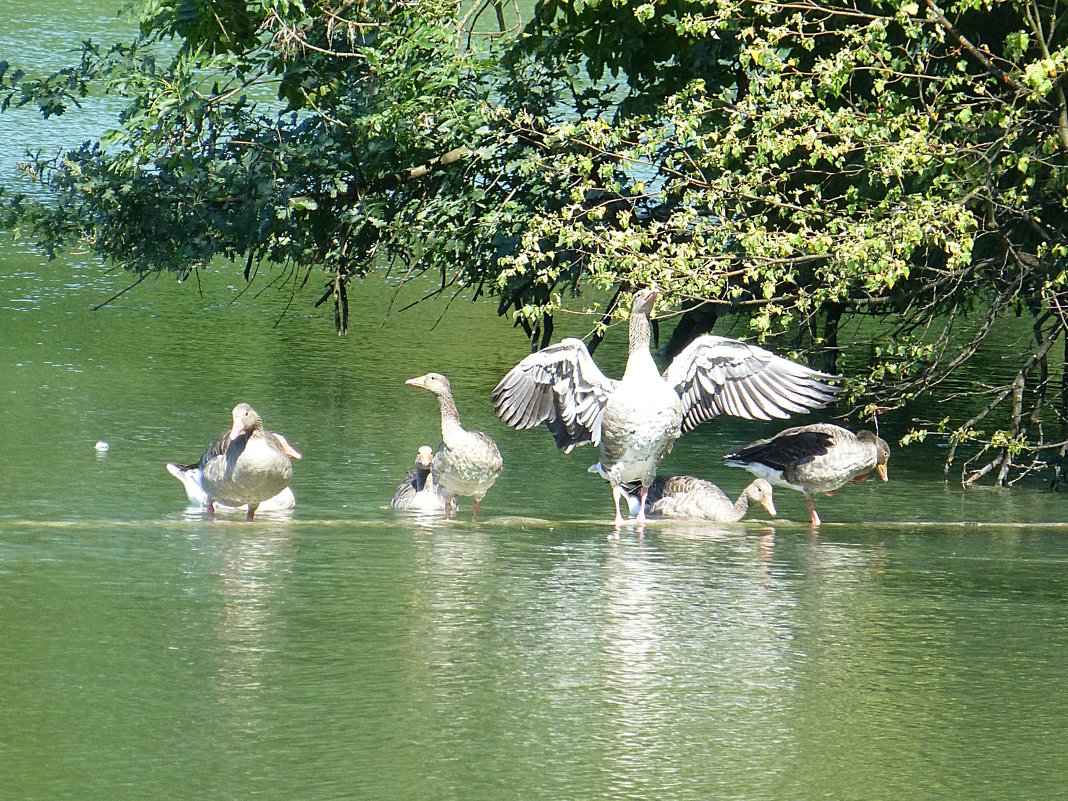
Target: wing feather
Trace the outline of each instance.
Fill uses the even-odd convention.
[[[748,464],[758,463],[782,471],[794,465],[807,462],[817,457],[826,455],[834,445],[835,439],[832,429],[818,425],[814,426],[786,429],[770,438],[756,441],[725,457],[725,461],[733,466],[744,466]]]
[[[679,354],[664,372],[664,378],[675,388],[683,402],[683,433],[688,432],[702,422],[720,414],[728,414],[748,419],[784,419],[794,414],[821,408],[834,400],[841,389],[831,383],[836,377],[780,357],[763,348],[725,337],[706,335],[696,339]]]
[[[231,431],[228,430],[221,433],[208,447],[203,453],[199,461],[197,466],[202,468],[210,461],[226,454],[231,441],[229,435]]]
[[[784,417],[794,413],[805,413],[809,409],[790,399],[790,387],[771,374],[765,373],[756,373],[750,379],[754,386],[758,388],[767,401],[777,406],[782,412]]]
[[[577,446],[589,443],[600,445],[602,419],[605,403],[619,382],[605,376],[599,369],[582,340],[569,338],[526,357],[501,380],[493,392],[494,407],[501,420],[513,428],[526,429],[545,423],[553,435],[557,445],[568,453]]]

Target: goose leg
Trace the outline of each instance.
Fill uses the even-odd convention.
[[[614,484],[612,487],[615,512],[615,519],[614,523],[617,528],[623,525],[623,519],[620,510],[620,500],[623,493],[622,487]]]
[[[811,525],[814,527],[820,526],[821,522],[816,510],[814,500],[812,496],[807,496],[808,506],[810,514]]]
[[[472,522],[477,522],[478,511],[480,506],[480,499],[476,497],[473,501],[473,507]]]
[[[248,503],[248,510],[246,516],[246,521],[253,521],[255,512],[258,508],[259,503]]]
[[[640,500],[638,514],[637,512],[635,523],[642,526],[646,521],[645,511],[647,498],[649,492],[649,488],[643,484],[640,489]]]

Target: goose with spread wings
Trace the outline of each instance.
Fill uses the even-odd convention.
[[[629,327],[629,355],[622,380],[605,377],[581,340],[570,338],[527,356],[502,379],[492,394],[497,415],[512,428],[529,429],[545,423],[565,453],[588,442],[600,447],[600,461],[591,468],[612,484],[616,526],[623,524],[620,509],[625,484],[640,482],[640,501],[635,523],[644,524],[647,495],[660,463],[678,437],[720,413],[763,421],[821,408],[834,400],[839,389],[828,382],[836,378],[734,339],[712,335],[699,336],[678,355],[661,375],[650,351],[651,312],[659,292],[645,288],[634,295]]]

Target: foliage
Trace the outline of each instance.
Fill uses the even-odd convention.
[[[33,78],[0,64],[4,104],[37,104],[44,115],[59,114],[95,87],[127,99],[122,123],[105,141],[30,164],[29,173],[54,191],[46,205],[11,196],[8,223],[52,252],[82,240],[103,258],[142,273],[167,270],[184,277],[223,257],[244,266],[277,265],[276,277],[298,288],[325,270],[321,300],[331,300],[343,328],[351,282],[375,270],[438,275],[438,289],[488,293],[533,337],[548,341],[554,314],[588,284],[621,296],[634,287],[656,282],[699,329],[728,314],[759,337],[790,335],[795,346],[823,348],[832,367],[848,343],[855,390],[868,414],[938,397],[1009,316],[1028,316],[1034,343],[1003,380],[977,394],[972,418],[916,426],[908,441],[939,433],[975,459],[964,480],[989,475],[1002,484],[1065,448],[1045,427],[1062,423],[1067,380],[1054,347],[1068,330],[1068,104],[1068,34],[1055,5],[1031,0],[756,2],[749,0],[542,0],[524,26],[508,27],[503,5],[458,6],[434,0],[338,3],[273,0],[151,0],[139,6],[142,38],[104,52],[87,43],[81,65],[54,76]],[[851,318],[866,321],[846,343],[840,333]]]

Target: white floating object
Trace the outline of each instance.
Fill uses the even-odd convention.
[[[95,450],[99,453],[104,453],[109,452],[110,448],[109,444],[105,441],[96,441]]]

